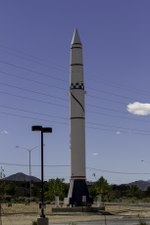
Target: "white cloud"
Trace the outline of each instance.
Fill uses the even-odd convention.
[[[95,153],[97,152],[91,154],[94,156],[100,155],[98,154],[100,153]]]
[[[131,113],[131,114],[145,116],[150,115],[150,103],[144,103],[136,102],[132,102],[134,103],[129,103],[127,106],[127,111]]]
[[[8,131],[6,130],[1,130],[1,134],[8,134]]]
[[[120,131],[116,131],[116,135],[120,135],[122,133]]]

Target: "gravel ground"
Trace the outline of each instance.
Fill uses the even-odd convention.
[[[110,212],[113,215],[103,215],[96,213],[88,213],[84,212],[76,213],[55,213],[55,214],[51,212],[51,206],[47,205],[45,212],[46,215],[49,219],[49,224],[74,225],[78,225],[82,224],[87,225],[123,225],[138,224],[139,218],[140,218],[144,221],[150,221],[150,206],[142,205],[143,206],[137,205],[122,205],[118,204],[114,205],[106,204],[106,211]],[[21,204],[13,204],[11,208],[10,206],[9,208],[7,204],[2,204],[2,207],[0,221],[0,225],[32,225],[33,221],[37,221],[38,216],[39,218],[40,211],[38,205],[39,204],[33,203],[29,205]]]

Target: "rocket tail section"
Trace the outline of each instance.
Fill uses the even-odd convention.
[[[90,197],[87,186],[86,181],[85,179],[71,179],[70,182],[70,187],[68,195],[69,200],[69,204],[73,207],[74,206],[80,206],[89,205],[89,206],[93,203],[92,201],[92,197]]]

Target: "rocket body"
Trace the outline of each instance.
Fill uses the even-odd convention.
[[[71,161],[71,173],[70,186],[68,195],[69,201],[72,206],[83,206],[83,198],[86,203],[90,201],[89,195],[86,183],[86,176],[85,153],[85,93],[84,84],[83,65],[82,50],[82,46],[79,35],[77,30],[75,30],[73,36],[71,44],[70,55],[70,139]]]
[[[71,157],[71,178],[74,179],[79,179],[77,178],[85,179],[86,174],[85,173],[85,101],[84,103],[85,95],[84,85],[83,74],[83,68],[82,49],[82,45],[77,31],[75,31],[72,40],[71,45],[70,66],[70,135]]]

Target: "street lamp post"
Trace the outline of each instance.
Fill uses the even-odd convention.
[[[31,152],[35,149],[39,147],[40,146],[36,146],[30,149],[28,148],[17,145],[16,144],[16,148],[24,149],[24,150],[28,151],[29,155],[29,189],[30,189],[29,193],[30,191],[29,196],[30,202],[31,200],[31,174],[32,176],[31,171]]]
[[[44,201],[44,162],[43,164],[44,160],[43,147],[43,133],[52,133],[52,128],[48,127],[36,126],[32,126],[32,131],[40,131],[41,133],[41,202],[40,206],[41,210],[41,214],[40,217],[45,218],[44,209],[45,208]]]

